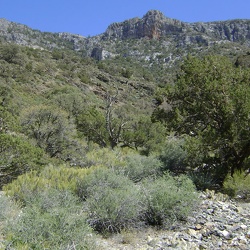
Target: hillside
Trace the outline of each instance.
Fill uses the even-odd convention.
[[[53,146],[48,143],[46,137],[52,134],[47,127],[42,137],[34,131],[29,134],[24,126],[32,116],[32,106],[35,114],[47,109],[51,112],[55,110],[65,112],[64,117],[66,123],[65,130],[73,126],[67,143],[72,144],[75,138],[81,141],[93,142],[103,147],[109,146],[113,148],[117,146],[132,148],[148,154],[152,151],[160,149],[165,136],[170,133],[166,129],[167,116],[171,106],[166,97],[167,90],[175,85],[180,70],[180,66],[187,57],[193,56],[201,58],[208,55],[217,56],[226,56],[234,66],[249,68],[250,20],[234,20],[205,23],[187,23],[165,17],[160,11],[151,10],[141,18],[135,18],[119,23],[112,23],[103,34],[93,37],[84,37],[67,33],[51,33],[34,30],[24,25],[11,22],[0,18],[0,61],[1,107],[3,115],[1,117],[1,131],[27,136],[32,140],[38,140],[36,146],[43,149],[45,153],[64,161],[67,159],[72,165],[81,160],[66,151],[67,145],[61,145],[59,150],[54,143],[58,143],[58,138],[54,138]],[[224,70],[222,66],[224,58],[215,60],[221,60],[220,67]],[[171,129],[177,132],[175,126]]]
[[[84,37],[67,33],[51,33],[34,30],[24,25],[11,22],[0,18],[0,60],[1,108],[3,112],[1,119],[1,130],[30,137],[31,141],[35,139],[38,147],[44,149],[45,153],[63,160],[68,159],[72,164],[76,164],[75,156],[69,155],[65,151],[67,146],[63,145],[59,150],[55,144],[59,138],[54,138],[53,146],[48,143],[46,137],[52,135],[47,127],[44,135],[37,135],[34,129],[28,134],[24,124],[31,122],[32,112],[29,108],[34,107],[34,113],[56,110],[65,112],[64,118],[68,125],[63,129],[68,130],[70,126],[74,127],[68,143],[72,145],[72,139],[91,141],[103,147],[109,146],[113,148],[117,146],[132,148],[148,154],[153,150],[159,150],[166,135],[166,122],[171,123],[166,119],[175,103],[166,98],[166,94],[175,83],[180,72],[180,66],[187,57],[193,56],[199,58],[206,56],[226,56],[234,66],[248,68],[249,62],[250,30],[250,20],[234,20],[205,23],[187,23],[165,17],[160,11],[151,10],[141,18],[135,18],[119,23],[112,23],[103,34],[93,37]],[[221,61],[219,65],[224,70],[222,64],[226,62],[219,58],[210,60]],[[171,129],[177,132],[175,126]],[[231,73],[225,72],[226,76]]]
[[[250,129],[250,20],[233,20],[204,23],[187,23],[165,17],[160,11],[151,10],[142,17],[111,24],[102,34],[92,37],[83,37],[75,34],[43,32],[0,18],[0,222],[0,248],[23,249],[139,249],[171,249],[176,247],[188,249],[204,248],[209,249],[246,249],[249,242],[249,216],[229,198],[239,197],[246,202],[250,194]]]
[[[230,49],[231,55],[246,50],[250,43],[250,20],[232,20],[216,22],[200,23],[187,23],[165,17],[161,12],[152,9],[141,18],[135,18],[119,23],[114,23],[109,26],[105,32],[97,36],[91,37],[84,37],[77,35],[66,33],[57,33],[41,32],[37,30],[33,30],[24,25],[11,22],[4,19],[0,19],[0,35],[2,40],[22,45],[47,49],[64,48],[82,52],[86,56],[91,56],[100,60],[119,56],[124,57],[130,57],[137,61],[152,62],[164,63],[168,68],[174,61],[188,52],[199,53],[204,50],[211,53],[221,49],[228,54]]]

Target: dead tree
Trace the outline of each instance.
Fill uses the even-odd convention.
[[[121,117],[115,121],[113,116],[114,112],[114,108],[113,106],[114,104],[117,100],[118,92],[118,88],[116,91],[116,94],[114,95],[113,96],[108,93],[107,92],[106,99],[107,103],[106,110],[106,117],[105,115],[106,123],[106,127],[109,137],[110,144],[112,148],[116,147],[121,141],[122,143],[122,132],[126,124],[127,123],[123,121],[123,117]]]

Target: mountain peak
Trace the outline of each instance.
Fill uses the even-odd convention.
[[[165,17],[163,13],[157,10],[149,10],[143,17],[143,19],[152,18],[152,17],[156,19],[164,19]]]
[[[139,38],[146,37],[154,39],[158,39],[163,36],[169,34],[175,33],[177,32],[181,32],[182,28],[185,24],[180,21],[176,20],[165,17],[163,13],[157,10],[150,10],[141,18],[135,18],[124,21],[125,22],[111,24],[107,29],[104,36],[115,38],[127,39],[128,38]]]

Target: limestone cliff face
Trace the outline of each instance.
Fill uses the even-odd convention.
[[[194,31],[205,34],[216,39],[226,40],[234,42],[238,41],[243,42],[247,40],[250,40],[250,20],[228,20],[230,21],[213,22],[201,23],[197,23],[189,24],[189,25],[193,30]]]
[[[157,39],[163,36],[174,34],[182,32],[186,28],[186,24],[178,20],[172,19],[165,17],[162,13],[158,11],[152,10],[147,13],[142,19],[137,18],[131,19],[121,23],[115,23],[110,25],[107,29],[104,35],[109,38],[118,38],[122,39],[133,38],[141,38],[146,37],[150,38]]]
[[[114,23],[109,26],[105,32],[97,36],[87,38],[77,35],[66,33],[58,33],[42,32],[38,30],[34,30],[24,25],[11,22],[4,19],[0,19],[0,41],[13,42],[21,45],[52,50],[55,48],[71,49],[81,52],[83,56],[89,56],[98,60],[102,60],[118,56],[125,57],[130,57],[136,60],[143,60],[150,64],[154,62],[164,64],[170,67],[173,64],[191,51],[195,54],[201,52],[210,54],[209,50],[215,46],[220,46],[219,53],[236,53],[240,51],[245,52],[249,50],[250,42],[250,20],[234,20],[215,22],[206,22],[188,23],[166,17],[161,11],[151,10],[141,18],[133,18],[120,23]],[[223,44],[227,46],[223,52]]]
[[[187,23],[165,17],[161,11],[151,10],[142,18],[136,18],[132,19],[119,23],[114,23],[109,26],[104,34],[105,37],[109,39],[116,38],[120,39],[135,38],[139,39],[145,37],[156,39],[172,35],[173,36],[178,36],[179,39],[186,39],[185,36],[192,37],[202,36],[209,40],[226,40],[234,42],[238,41],[242,42],[250,40],[250,20],[235,20],[216,22],[210,22],[204,23],[200,22],[194,23]]]
[[[44,48],[48,49],[59,48],[70,48],[75,50],[79,50],[85,42],[86,38],[78,35],[66,33],[60,33],[42,32],[38,30],[31,29],[31,28],[25,25],[8,21],[7,19],[0,18],[0,39],[7,42],[11,42],[15,43],[19,45],[28,46],[38,48]]]
[[[76,50],[79,50],[86,46],[86,43],[98,45],[97,44],[101,38],[108,40],[116,38],[124,40],[130,38],[140,39],[141,38],[157,39],[172,36],[175,40],[179,40],[178,44],[190,43],[205,40],[209,41],[220,40],[225,40],[233,42],[240,42],[250,44],[250,20],[233,20],[217,22],[210,22],[204,23],[200,22],[196,23],[187,23],[177,20],[165,17],[164,14],[156,10],[151,10],[145,14],[142,18],[135,18],[119,23],[114,23],[110,25],[104,33],[92,38],[88,39],[81,36],[67,33],[51,33],[34,30],[24,25],[11,22],[4,19],[0,19],[0,36],[3,40],[10,41],[23,45],[33,45],[53,48],[59,46],[70,47]]]

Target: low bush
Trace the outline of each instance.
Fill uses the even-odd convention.
[[[180,139],[175,137],[169,137],[163,148],[163,149],[159,157],[163,164],[163,170],[167,171],[171,171],[177,173],[183,173],[186,171],[186,167],[185,160],[187,156],[187,153],[184,148],[184,139]]]
[[[13,182],[3,187],[3,189],[8,195],[13,197],[17,200],[21,201],[24,205],[26,203],[27,197],[43,190],[53,188],[59,190],[66,190],[74,192],[76,191],[76,185],[78,181],[83,179],[97,167],[80,169],[78,168],[69,168],[64,166],[60,166],[56,167],[51,165],[44,168],[41,172],[35,171],[30,172],[20,176]]]
[[[124,174],[126,176],[134,182],[139,182],[144,179],[149,177],[154,178],[158,177],[162,172],[161,173],[162,166],[162,162],[157,159],[156,157],[152,156],[143,156],[136,154],[131,154],[127,156],[126,156],[124,160],[125,162],[124,166],[120,167],[117,171]]]
[[[195,188],[191,180],[187,177],[183,175],[178,177],[173,177],[166,173],[164,176],[153,181],[152,179],[145,180],[143,183],[143,193],[145,205],[145,211],[144,218],[149,225],[163,226],[169,223],[174,220],[180,219],[184,219],[188,215],[197,199]]]
[[[189,173],[188,175],[189,177],[193,182],[198,190],[204,191],[207,189],[211,189],[209,190],[215,189],[213,190],[218,189],[217,180],[214,174],[210,172],[203,171],[197,170],[199,171],[194,171]]]
[[[91,230],[87,224],[86,219],[83,213],[82,208],[77,199],[73,194],[67,191],[60,191],[52,189],[36,193],[36,195],[30,196],[27,201],[27,205],[22,211],[15,225],[9,225],[8,230],[9,236],[8,249],[96,249],[94,245],[94,240],[91,235]]]
[[[86,162],[87,166],[99,165],[103,165],[108,167],[109,168],[115,168],[119,166],[123,166],[125,163],[123,159],[123,154],[122,150],[118,149],[112,150],[112,151],[108,148],[101,148],[95,147],[97,148],[94,148],[86,154]]]
[[[43,151],[40,149],[35,147],[27,141],[24,137],[3,133],[2,134],[0,130],[0,173],[1,171],[0,178],[0,188],[5,184],[9,183],[15,179],[20,175],[33,169],[37,169],[41,168],[46,161]]]
[[[6,196],[1,192],[0,195],[0,249],[8,249],[10,248],[6,248],[6,244],[8,236],[8,232],[9,225],[14,225],[16,224],[16,220],[21,211],[19,206],[15,203],[8,197]]]
[[[134,183],[124,176],[115,174],[111,169],[99,169],[87,176],[83,181],[78,184],[78,194],[86,204],[88,215],[88,221],[91,227],[100,232],[104,233],[111,232],[115,233],[127,228],[137,225],[141,209],[141,205],[138,186],[137,188]]]
[[[232,197],[237,197],[243,199],[250,199],[250,175],[245,173],[244,171],[236,171],[233,176],[229,175],[226,178],[223,184],[223,188],[225,193],[226,193]]]
[[[8,197],[5,195],[1,193],[0,193],[0,232],[2,231],[1,229],[3,229],[2,227],[10,220],[14,220],[16,216],[20,213],[20,208],[16,203],[12,201],[10,197]]]

